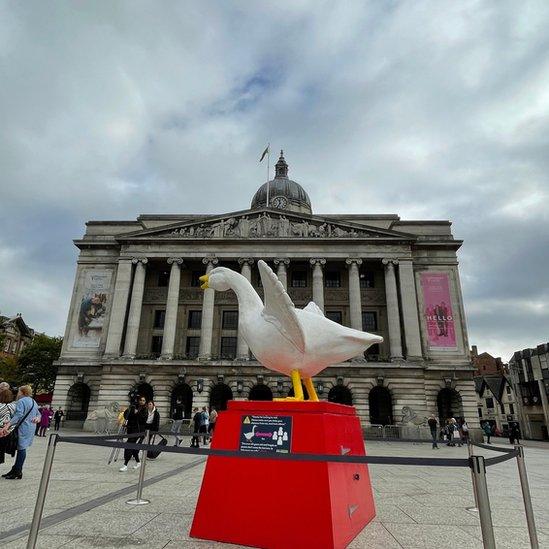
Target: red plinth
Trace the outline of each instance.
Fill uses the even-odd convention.
[[[209,456],[190,535],[198,538],[271,549],[344,548],[376,515],[367,465],[323,462],[289,461],[246,458],[230,458]],[[353,407],[325,402],[231,402],[228,410],[219,414],[212,448],[236,450],[347,455],[366,455],[359,420]]]

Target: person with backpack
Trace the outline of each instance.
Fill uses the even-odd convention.
[[[28,385],[24,385],[19,388],[15,411],[11,419],[4,423],[0,431],[0,437],[4,437],[13,432],[13,436],[17,436],[17,451],[15,463],[10,471],[1,477],[9,480],[18,479],[22,479],[23,466],[26,459],[27,450],[32,444],[35,433],[36,424],[40,421],[41,415],[36,402],[32,397],[32,388]]]

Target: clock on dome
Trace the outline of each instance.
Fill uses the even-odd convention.
[[[271,203],[274,208],[281,209],[286,209],[288,205],[288,200],[286,197],[282,196],[276,196],[272,198]]]

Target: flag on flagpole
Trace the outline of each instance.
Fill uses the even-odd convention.
[[[269,144],[263,152],[259,161],[261,163],[266,155],[269,153]]]

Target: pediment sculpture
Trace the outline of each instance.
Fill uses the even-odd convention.
[[[227,217],[210,222],[197,223],[175,228],[158,236],[169,238],[179,237],[188,238],[287,238],[291,237],[314,238],[378,238],[384,235],[370,231],[366,231],[355,227],[338,224],[325,220],[319,220],[299,218],[264,212],[258,215],[248,215]]]

